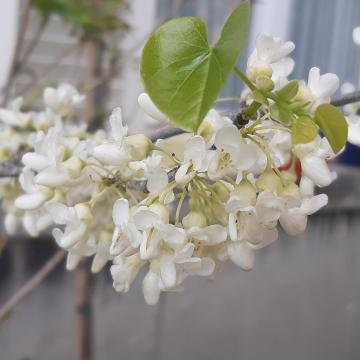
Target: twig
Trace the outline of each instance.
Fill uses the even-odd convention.
[[[172,128],[168,127],[161,130],[160,130],[151,136],[150,135],[150,140],[153,142],[155,142],[160,139],[166,139],[175,136],[179,135],[185,132],[184,130],[177,128]]]
[[[47,17],[43,16],[35,34],[29,45],[25,51],[20,61],[22,65],[26,64],[34,50],[37,46],[40,40],[44,30],[47,24]]]
[[[332,101],[331,100],[331,104],[337,107],[340,107],[349,104],[353,103],[360,102],[360,90],[356,91],[346,94],[339,98]]]
[[[60,250],[55,253],[33,277],[19,289],[16,292],[0,309],[0,320],[4,319],[7,314],[22,300],[48,275],[54,270],[57,265],[62,261],[66,254],[65,250]]]
[[[147,181],[145,180],[130,180],[126,185],[129,189],[146,193],[148,192],[147,187]],[[168,176],[169,182],[171,182],[175,179],[175,175],[178,169],[178,167],[176,167],[168,172]]]
[[[76,50],[79,45],[78,43],[75,43],[66,48],[63,53],[56,57],[56,59],[53,63],[49,65],[44,69],[42,70],[41,74],[42,82],[37,86],[44,86],[44,79],[61,65],[62,61],[68,56],[75,50]],[[24,86],[21,90],[17,92],[14,96],[15,97],[21,96],[34,86],[38,79],[34,79],[34,81],[31,81],[28,85]]]
[[[22,170],[22,165],[18,163],[14,163],[13,159],[8,161],[0,163],[0,178],[7,177],[15,177],[19,176]],[[186,132],[184,130],[177,128],[172,128],[168,127],[161,130],[150,136],[151,141],[154,142],[159,139],[164,139],[179,135]],[[360,102],[360,91],[355,91],[355,92],[345,95],[344,96],[334,100],[330,103],[339,107],[348,104],[353,103]],[[142,191],[146,189],[146,181],[130,181],[128,185],[130,189]],[[237,118],[237,114],[231,113],[230,116],[234,122]]]

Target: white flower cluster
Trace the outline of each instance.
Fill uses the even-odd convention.
[[[161,291],[177,291],[188,275],[211,276],[220,263],[229,260],[246,271],[253,269],[255,251],[274,242],[278,237],[279,224],[289,235],[298,235],[306,229],[307,217],[328,203],[326,194],[314,195],[314,186],[328,186],[335,177],[327,165],[327,160],[334,156],[326,139],[319,136],[309,143],[293,145],[289,126],[273,118],[269,112],[260,108],[252,119],[237,127],[233,121],[213,110],[208,113],[197,134],[185,134],[153,143],[142,134],[128,136],[128,128],[123,123],[120,109],[115,109],[110,116],[110,130],[89,134],[82,126],[68,123],[82,97],[69,85],[61,85],[56,89],[46,89],[44,96],[46,111],[39,113],[22,113],[17,100],[9,110],[0,110],[0,119],[3,124],[0,154],[3,160],[9,159],[23,149],[27,150],[22,157],[23,169],[19,179],[4,178],[1,184],[2,206],[6,213],[5,224],[8,233],[15,233],[17,223],[22,223],[29,234],[35,236],[54,224],[53,235],[58,245],[68,251],[67,268],[74,269],[83,257],[93,256],[92,271],[99,272],[110,261],[114,288],[118,291],[127,291],[141,268],[148,269],[143,281],[143,291],[146,302],[153,305],[157,302]],[[276,87],[284,87],[294,64],[288,56],[295,46],[291,42],[284,43],[267,35],[260,35],[257,41],[256,49],[249,59],[247,73],[254,84],[263,84],[270,79]],[[313,68],[310,72],[308,84],[302,81],[296,102],[303,102],[310,113],[319,103],[327,102],[338,86],[337,76],[330,74],[320,75],[319,69]],[[146,112],[162,121],[167,118],[155,106],[147,95],[142,94],[139,101]]]

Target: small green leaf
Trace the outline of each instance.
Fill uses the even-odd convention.
[[[258,103],[263,104],[268,104],[267,98],[263,93],[263,92],[259,90],[256,90],[251,93],[251,98]]]
[[[250,1],[246,0],[237,7],[225,23],[218,41],[213,48],[209,43],[207,28],[203,21],[194,17],[185,17],[171,20],[158,28],[152,35],[144,47],[141,62],[141,74],[146,91],[159,109],[168,116],[175,125],[189,131],[196,131],[220,93],[230,73],[238,59],[246,43],[250,14]]]
[[[286,124],[288,124],[294,121],[295,119],[293,112],[292,112],[286,108],[282,107],[281,104],[275,103],[273,103],[270,107],[270,113],[273,118]]]
[[[297,94],[299,90],[299,84],[297,80],[292,80],[290,82],[277,92],[278,95],[282,100],[289,101],[294,98]]]
[[[348,135],[348,125],[346,120],[343,114],[339,109],[334,106],[330,104],[322,104],[316,109],[315,116],[315,120],[319,126],[322,131],[324,135],[328,140],[334,152],[337,153],[344,147],[347,141]]]
[[[305,116],[301,116],[295,120],[293,125],[292,128],[292,142],[294,145],[299,144],[303,144],[308,143],[314,140],[315,139],[318,132],[318,129],[316,125],[313,120],[309,117]]]

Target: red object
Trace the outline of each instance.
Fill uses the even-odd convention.
[[[294,170],[297,177],[300,178],[302,173],[301,163],[299,159],[295,157],[296,158],[292,157],[288,163],[278,168],[278,170],[282,172],[290,170],[292,167],[293,165],[293,170]],[[294,165],[293,163],[294,161]]]

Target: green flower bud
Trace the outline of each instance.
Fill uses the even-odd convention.
[[[88,203],[80,203],[75,205],[75,208],[77,215],[81,221],[85,222],[86,223],[91,223],[91,222],[93,219],[93,217],[89,206]]]
[[[149,209],[158,215],[161,219],[164,224],[169,223],[169,211],[167,207],[163,204],[159,202],[156,202],[149,206]]]
[[[272,171],[267,171],[260,175],[260,176],[256,182],[256,186],[259,191],[262,191],[266,190],[278,194],[282,191],[282,185],[280,177],[277,175]]]
[[[233,192],[233,194],[237,194],[242,197],[248,199],[251,204],[254,205],[256,204],[256,191],[253,185],[247,180],[242,180],[235,188]]]
[[[145,159],[152,149],[152,142],[145,135],[141,134],[135,134],[137,135],[133,135],[126,137],[125,142],[126,147],[129,152],[132,159],[132,160],[139,161]]]
[[[281,195],[286,196],[291,196],[296,198],[299,199],[301,198],[301,193],[299,188],[295,183],[291,183],[291,184],[286,185],[283,189],[281,193]]]
[[[185,229],[188,229],[192,227],[203,227],[207,226],[207,221],[205,216],[203,213],[196,211],[191,211],[183,218],[182,222]]]

